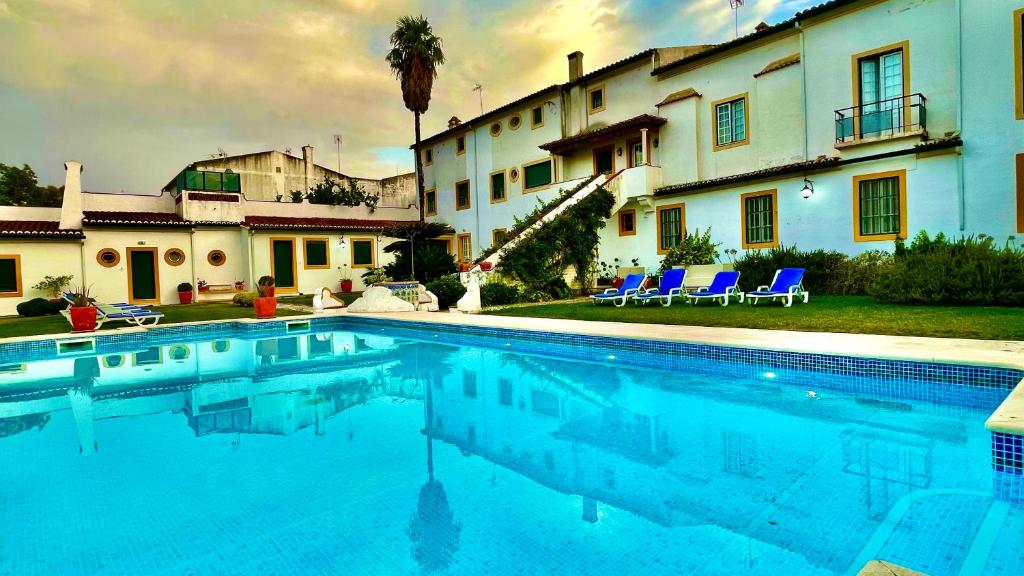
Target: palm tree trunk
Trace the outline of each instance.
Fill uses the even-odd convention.
[[[414,112],[415,122],[415,167],[417,183],[417,196],[418,200],[420,221],[425,221],[425,197],[423,188],[424,182],[422,164],[422,155],[420,149],[421,134],[420,121],[420,112]]]

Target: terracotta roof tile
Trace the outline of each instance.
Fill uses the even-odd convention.
[[[686,88],[686,89],[671,93],[655,106],[660,107],[671,103],[688,99],[694,97],[699,97],[702,95],[691,88]]]
[[[84,211],[83,216],[83,224],[93,226],[144,226],[173,227],[189,227],[195,224],[184,219],[175,213],[159,212],[124,212],[102,211]]]
[[[370,230],[390,227],[400,224],[406,224],[414,221],[373,220],[340,218],[324,218],[312,217],[308,218],[268,216],[247,216],[243,224],[253,229],[293,229],[316,230]]]
[[[759,77],[774,71],[778,70],[800,63],[800,53],[795,53],[783,57],[771,62],[764,67],[761,71],[754,74],[754,77]]]
[[[642,128],[656,128],[666,123],[667,119],[647,114],[643,114],[638,116],[602,127],[593,129],[579,134],[540,145],[539,148],[558,154],[563,154],[583,144],[616,136],[628,130],[638,130]]]
[[[60,229],[58,221],[39,221],[19,220],[17,221],[0,221],[0,238],[70,238],[77,239],[84,238],[83,230]]]

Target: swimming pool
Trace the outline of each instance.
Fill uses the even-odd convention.
[[[87,339],[65,346],[46,340],[0,347],[0,574],[384,574],[437,573],[849,574],[875,557],[935,575],[1024,573],[1024,507],[1019,473],[994,469],[986,418],[1022,376],[1018,371],[848,358],[346,318],[260,324],[170,328]]]

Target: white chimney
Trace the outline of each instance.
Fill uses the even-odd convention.
[[[313,146],[309,145],[304,145],[302,149],[304,164],[305,192],[306,191],[315,184],[315,176],[313,156]]]
[[[575,51],[567,56],[568,60],[569,78],[569,82],[574,82],[583,75],[583,53],[580,51]]]
[[[83,168],[81,163],[74,161],[69,161],[64,164],[66,172],[59,228],[64,229],[78,230],[82,228],[83,213],[82,208],[82,198],[81,175]]]

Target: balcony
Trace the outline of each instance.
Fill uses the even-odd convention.
[[[202,171],[187,168],[176,177],[175,188],[178,194],[185,190],[194,191],[225,192],[231,192],[240,193],[240,175],[229,170],[224,172]]]
[[[908,95],[836,110],[836,149],[859,143],[911,136],[926,136],[926,98],[920,93]]]
[[[632,200],[638,202],[646,212],[653,212],[653,196],[654,190],[662,185],[662,175],[660,166],[646,165],[642,165],[622,170],[612,177],[605,187],[616,196],[616,202],[612,210],[613,214]]]

